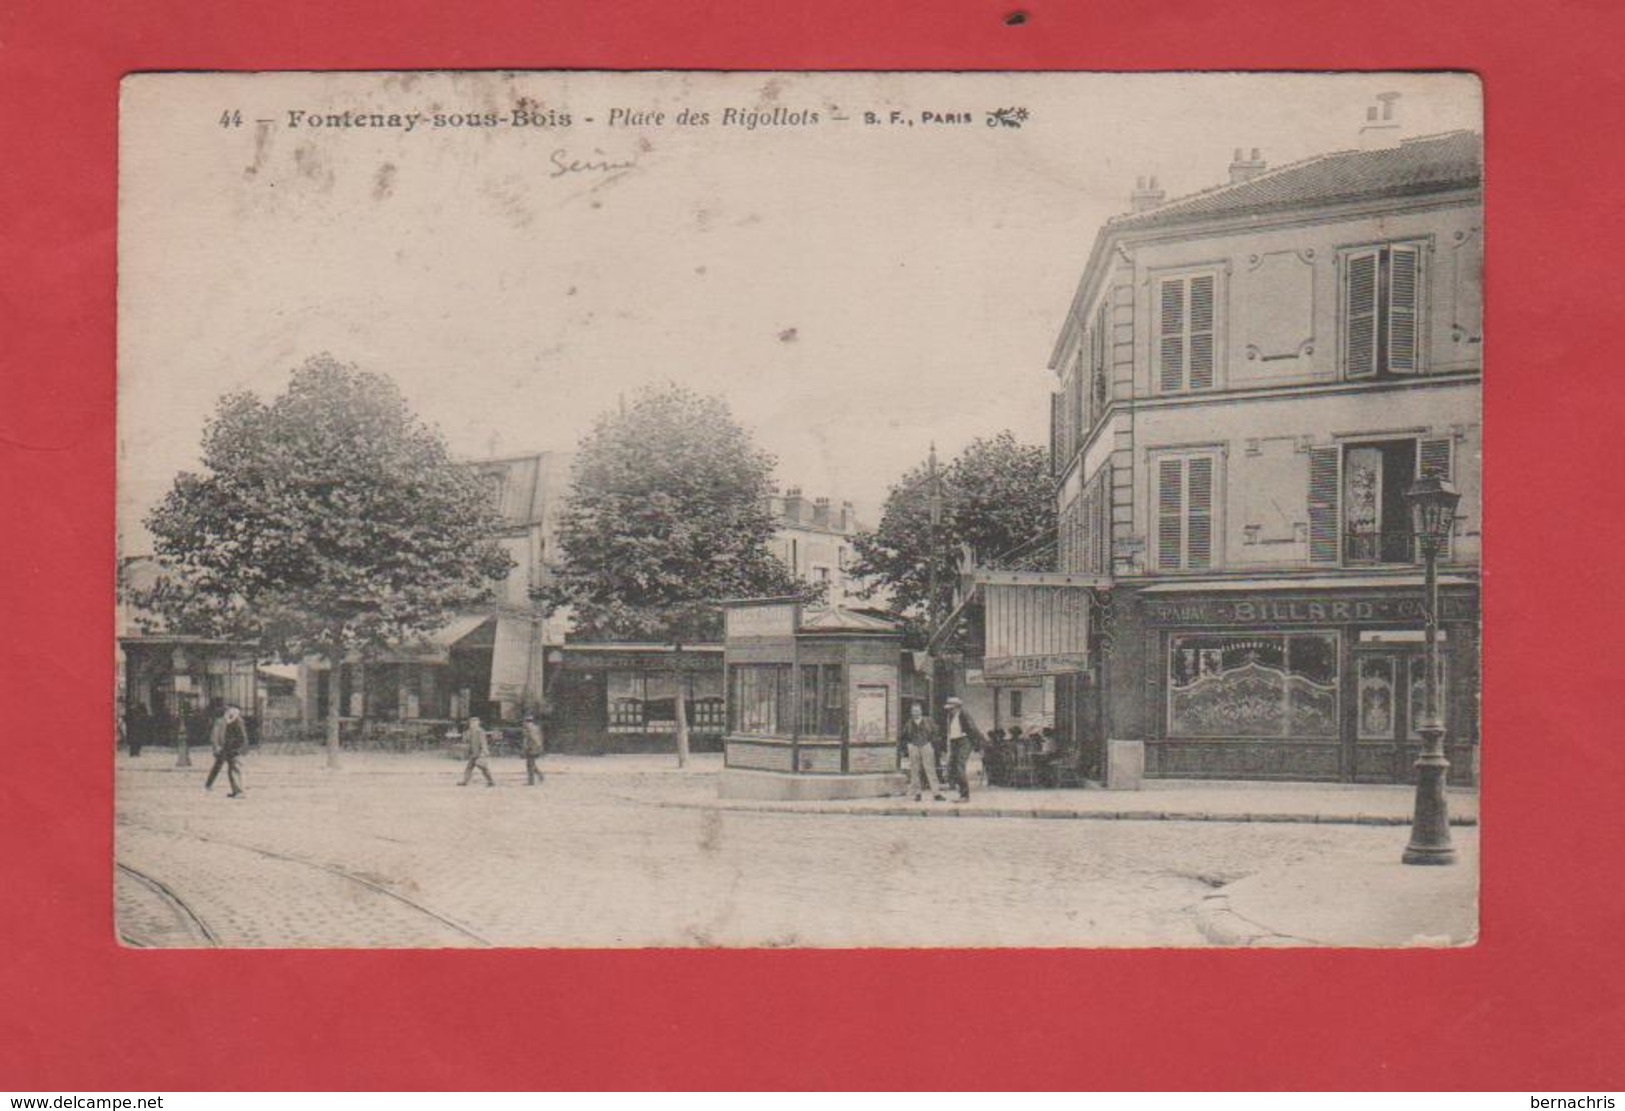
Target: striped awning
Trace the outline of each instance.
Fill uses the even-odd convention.
[[[1046,581],[1036,573],[1030,581],[983,581],[979,584],[985,604],[985,633],[983,675],[988,679],[1073,673],[1088,669],[1090,587],[1081,583]]]

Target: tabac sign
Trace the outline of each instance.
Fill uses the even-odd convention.
[[[1087,670],[1088,662],[1089,591],[1088,586],[1047,582],[1035,573],[1035,581],[982,582],[986,612],[983,676],[988,679],[1061,674]]]

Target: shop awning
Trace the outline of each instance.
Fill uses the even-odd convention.
[[[491,614],[470,614],[455,616],[444,626],[430,634],[416,644],[401,645],[393,650],[375,657],[377,663],[422,663],[447,662],[452,647],[489,624],[495,625],[497,617]]]
[[[979,572],[975,578],[985,605],[985,636],[982,674],[987,679],[1026,677],[1072,673],[1088,669],[1090,592],[1096,581],[1084,576],[1036,572]]]

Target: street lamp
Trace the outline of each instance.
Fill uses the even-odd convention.
[[[1449,481],[1436,477],[1421,477],[1411,484],[1405,495],[1411,509],[1413,529],[1424,563],[1424,701],[1417,728],[1424,741],[1416,763],[1417,783],[1411,837],[1402,857],[1404,864],[1439,865],[1455,863],[1456,855],[1450,836],[1445,789],[1449,764],[1445,756],[1437,686],[1438,668],[1438,601],[1437,562],[1439,553],[1451,534],[1460,495]]]

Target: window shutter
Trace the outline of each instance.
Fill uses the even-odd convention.
[[[1215,279],[1210,274],[1191,278],[1189,288],[1189,389],[1196,390],[1213,388],[1215,379],[1214,369],[1215,365],[1214,305]]]
[[[1052,475],[1059,476],[1060,470],[1061,446],[1059,442],[1060,431],[1058,422],[1060,407],[1060,398],[1059,394],[1052,392],[1050,396],[1050,467]]]
[[[1082,446],[1088,427],[1088,423],[1085,410],[1086,374],[1082,344],[1080,344],[1072,386],[1072,417],[1076,431],[1075,435],[1076,439],[1075,449]]]
[[[1388,372],[1399,374],[1413,374],[1419,370],[1419,344],[1418,325],[1421,283],[1421,252],[1416,246],[1394,246],[1389,249],[1389,266],[1387,330]]]
[[[1113,467],[1108,461],[1097,478],[1095,503],[1094,507],[1096,523],[1096,548],[1092,555],[1092,572],[1106,575],[1111,569],[1111,546],[1112,528],[1111,517],[1112,483]]]
[[[1186,568],[1191,569],[1205,569],[1211,566],[1212,558],[1214,459],[1206,455],[1187,459],[1187,505]]]
[[[1185,387],[1184,312],[1185,284],[1183,279],[1165,279],[1160,282],[1160,346],[1159,350],[1160,368],[1160,389],[1164,392],[1178,392]]]
[[[1156,566],[1162,570],[1181,570],[1181,553],[1183,545],[1184,504],[1183,499],[1183,460],[1176,458],[1161,459],[1158,468],[1158,520],[1156,554]]]
[[[1446,436],[1441,438],[1424,438],[1418,442],[1418,477],[1436,477],[1452,482],[1452,440]],[[1440,550],[1440,558],[1447,561],[1450,557],[1453,536],[1445,541]]]
[[[1337,563],[1339,554],[1339,512],[1338,508],[1340,448],[1312,448],[1309,453],[1309,558],[1312,563]]]
[[[1345,322],[1345,375],[1350,378],[1372,377],[1376,374],[1377,282],[1377,252],[1371,251],[1347,255],[1346,265],[1344,318]]]

